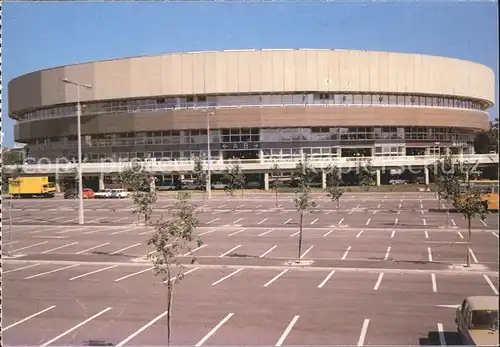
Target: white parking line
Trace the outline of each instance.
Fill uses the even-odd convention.
[[[370,319],[365,319],[363,323],[360,335],[357,346],[363,346],[367,331]]]
[[[95,249],[109,244],[111,242],[107,242],[102,244],[86,249],[85,249],[81,251],[75,253],[76,255],[84,253]]]
[[[29,316],[14,323],[8,326],[2,328],[2,332],[3,331],[9,330],[8,329],[18,325],[27,321],[52,309],[56,307],[56,305],[54,305],[47,308]]]
[[[155,323],[162,318],[167,315],[168,311],[168,310],[162,313],[146,324],[140,328],[132,334],[118,344],[117,343],[116,347],[120,347],[124,345],[134,338],[146,329]]]
[[[257,209],[261,207],[262,206],[264,206],[262,204],[255,207]]]
[[[464,237],[461,233],[460,231],[456,231],[460,238],[463,239],[464,239]]]
[[[266,221],[268,218],[266,218],[257,223],[257,225],[259,225]]]
[[[277,245],[272,246],[269,250],[268,250],[261,255],[260,254],[259,258],[263,258],[264,257],[277,247]]]
[[[432,252],[430,247],[427,248],[428,254],[428,260],[429,262],[433,262]]]
[[[396,231],[397,230],[392,230],[392,232],[390,238],[394,238]]]
[[[344,218],[342,218],[338,223],[338,225],[341,225],[344,220]]]
[[[381,272],[378,277],[377,281],[373,289],[374,290],[376,291],[379,288],[383,278],[384,274],[385,273]]]
[[[441,323],[437,323],[437,327],[439,338],[440,344],[441,346],[445,346],[446,345],[446,341],[444,333],[443,325]]]
[[[243,268],[239,268],[241,269],[238,269],[234,271],[228,275],[224,277],[213,283],[212,282],[212,286],[214,286],[229,278],[243,270],[245,269]]]
[[[323,214],[327,215],[333,213],[333,210],[328,210],[330,211],[327,211]]]
[[[3,275],[7,273],[14,272],[30,268],[41,265],[40,263],[35,263],[37,264],[34,264],[26,266],[13,269],[5,271],[2,271],[2,273]]]
[[[131,231],[137,228],[133,228],[131,229],[127,228],[122,230],[116,231],[111,233],[111,235],[114,235],[123,233]],[[145,232],[139,233],[139,235],[143,235],[152,231],[147,231]]]
[[[61,246],[51,249],[44,251],[41,253],[44,254],[49,253],[53,251],[68,247],[73,245],[78,244],[78,242],[75,242]]]
[[[457,226],[454,220],[455,219],[451,219],[451,221],[454,227],[456,227]]]
[[[374,210],[372,214],[374,215],[379,211],[376,210]]]
[[[367,223],[366,221],[366,225],[370,225],[369,224],[371,220],[371,218],[368,218]]]
[[[286,338],[289,334],[293,327],[296,323],[300,316],[299,315],[295,315],[293,319],[292,319],[283,333],[280,337],[275,346],[281,346]]]
[[[300,259],[303,259],[306,255],[314,246],[310,246],[300,257]]]
[[[226,317],[219,322],[216,326],[199,341],[195,346],[198,347],[202,346],[217,330],[231,318],[234,314],[235,313],[229,313]]]
[[[267,287],[287,272],[288,272],[288,269],[285,269],[265,284],[264,283],[263,287]]]
[[[476,256],[472,250],[473,249],[469,248],[469,252],[472,258],[475,263],[478,263],[478,260]]]
[[[328,231],[328,232],[323,235],[323,237],[326,237],[334,231],[333,229],[331,230]]]
[[[19,242],[17,241],[14,241],[10,242],[2,243],[3,248],[4,247],[10,245],[12,245]]]
[[[39,277],[44,275],[53,273],[61,271],[67,269],[75,267],[81,265],[79,264],[73,264],[75,265],[71,265],[53,270],[48,271],[41,273],[36,274],[31,276],[29,276],[23,279],[29,279]]]
[[[119,250],[115,251],[109,254],[112,255],[118,254],[120,253],[131,248],[137,247],[137,246],[141,245],[141,243],[137,243],[132,245]]]
[[[240,218],[236,220],[232,223],[235,224],[236,224],[244,218]]]
[[[388,260],[391,249],[391,247],[388,247],[384,257],[384,260]]]
[[[100,269],[96,270],[86,273],[73,277],[69,279],[71,281],[77,279],[93,274],[97,273],[113,268],[117,267],[119,265],[113,265]]]
[[[352,210],[347,214],[351,215],[354,211]]]
[[[97,228],[97,229],[90,231],[89,231],[82,233],[86,235],[88,234],[92,234],[104,231],[108,228]]]
[[[398,207],[400,210],[402,206],[401,202]]]
[[[185,272],[184,273],[183,275],[185,276],[201,268],[196,267],[198,268],[193,268]],[[164,284],[168,282],[166,281],[171,281],[176,278],[177,278],[177,274],[176,276],[170,278],[170,279],[163,281]]]
[[[436,277],[434,273],[432,273],[431,276],[432,286],[433,292],[437,292],[437,286]]]
[[[397,217],[394,222],[394,225],[397,225],[399,220]]]
[[[291,220],[292,222],[292,218],[288,219],[288,220],[284,222],[284,225],[288,224]]]
[[[310,224],[312,225],[316,223],[319,219],[320,218],[317,218],[313,220]]]
[[[423,204],[420,204],[420,208],[423,209]]]
[[[480,221],[484,226],[488,226],[486,222],[484,222],[481,218]]]
[[[45,244],[49,241],[45,241],[35,244],[20,248],[16,249],[15,249],[11,252],[16,252],[22,250],[23,250],[34,247]]]
[[[423,221],[423,225],[426,226],[427,225],[426,220],[424,217],[422,220]]]
[[[300,232],[300,230],[290,235],[290,237],[293,237],[299,234]]]
[[[486,281],[492,290],[495,295],[499,295],[499,293],[497,289],[490,279],[487,275],[483,275]]]
[[[333,275],[335,272],[335,270],[332,270],[326,277],[318,286],[317,288],[322,288]]]
[[[364,231],[365,230],[361,230],[356,236],[356,238],[359,238],[361,236]]]
[[[84,325],[108,311],[112,309],[112,307],[108,307],[100,312],[88,318],[82,322],[78,324],[67,330],[61,334],[50,340],[46,342],[42,345],[39,347],[44,347],[48,346],[54,342]]]
[[[381,204],[380,204],[376,207],[379,208],[381,207]]]
[[[232,236],[243,232],[247,229],[242,229],[240,230],[229,234],[228,236]]]
[[[207,244],[204,244],[184,254],[183,256],[188,256],[193,254],[191,253],[195,253],[194,252],[207,246]]]
[[[426,231],[425,229],[424,234],[426,239],[430,238],[429,237],[427,229]]]
[[[351,246],[348,246],[348,247],[343,255],[341,259],[344,260],[345,260],[351,248]]]
[[[207,223],[207,224],[211,224],[216,221],[220,219],[221,218],[216,218],[208,222]]]
[[[241,244],[240,244],[236,246],[224,253],[219,256],[219,257],[223,257],[229,254],[240,247],[241,247]]]
[[[211,229],[213,230],[209,230],[205,232],[199,234],[199,236],[201,236],[211,233],[215,231],[215,229]]]
[[[496,237],[499,238],[499,235],[496,233],[492,231],[491,233]]]
[[[269,230],[258,235],[259,236],[263,236],[272,232],[274,229],[269,229]]]
[[[144,269],[134,273],[126,275],[114,280],[114,282],[118,282],[124,279],[132,277],[136,275],[142,274],[142,273],[153,270],[152,266],[151,268]]]

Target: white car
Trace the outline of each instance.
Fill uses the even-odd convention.
[[[112,196],[112,190],[110,189],[102,189],[100,190],[94,194],[94,198],[96,199],[100,199],[111,198]]]
[[[129,196],[128,192],[124,189],[111,189],[111,197],[114,198],[120,198],[118,199],[126,198]]]

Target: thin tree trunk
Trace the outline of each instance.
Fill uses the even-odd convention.
[[[302,241],[303,229],[303,217],[304,213],[305,212],[301,211],[300,217],[300,221],[299,238],[298,253],[298,257],[297,262],[300,262],[301,258]]]
[[[279,208],[278,203],[278,189],[279,188],[275,187],[275,199],[276,209],[278,209]]]
[[[468,221],[468,232],[467,249],[467,258],[466,256],[467,262],[467,267],[470,267],[470,252],[471,234],[471,219],[469,216]]]
[[[173,296],[173,284],[170,277],[170,269],[166,272],[168,273],[167,292],[168,297],[167,308],[167,345],[170,346],[171,344],[171,311]]]
[[[340,202],[338,197],[337,199],[337,208],[339,211],[340,207]]]

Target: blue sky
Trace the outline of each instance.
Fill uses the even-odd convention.
[[[138,2],[54,2],[36,3],[8,2],[3,4],[3,52],[4,111],[8,111],[6,82],[19,75],[35,70],[73,63],[130,56],[187,51],[250,48],[324,48],[377,50],[440,55],[476,61],[494,69],[498,83],[498,47],[497,2],[477,2],[429,1],[422,2],[286,2],[270,3],[248,2],[195,2],[173,3]],[[4,145],[9,146],[13,143],[13,123],[4,113],[2,130],[5,134]],[[498,115],[496,107],[489,113]]]

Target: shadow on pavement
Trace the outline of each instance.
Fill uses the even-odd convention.
[[[457,332],[448,331],[444,331],[443,334],[445,340],[443,345],[453,346],[462,345],[461,339]],[[422,346],[435,345],[441,345],[439,334],[439,332],[435,331],[431,331],[426,338],[420,338],[418,343]]]

